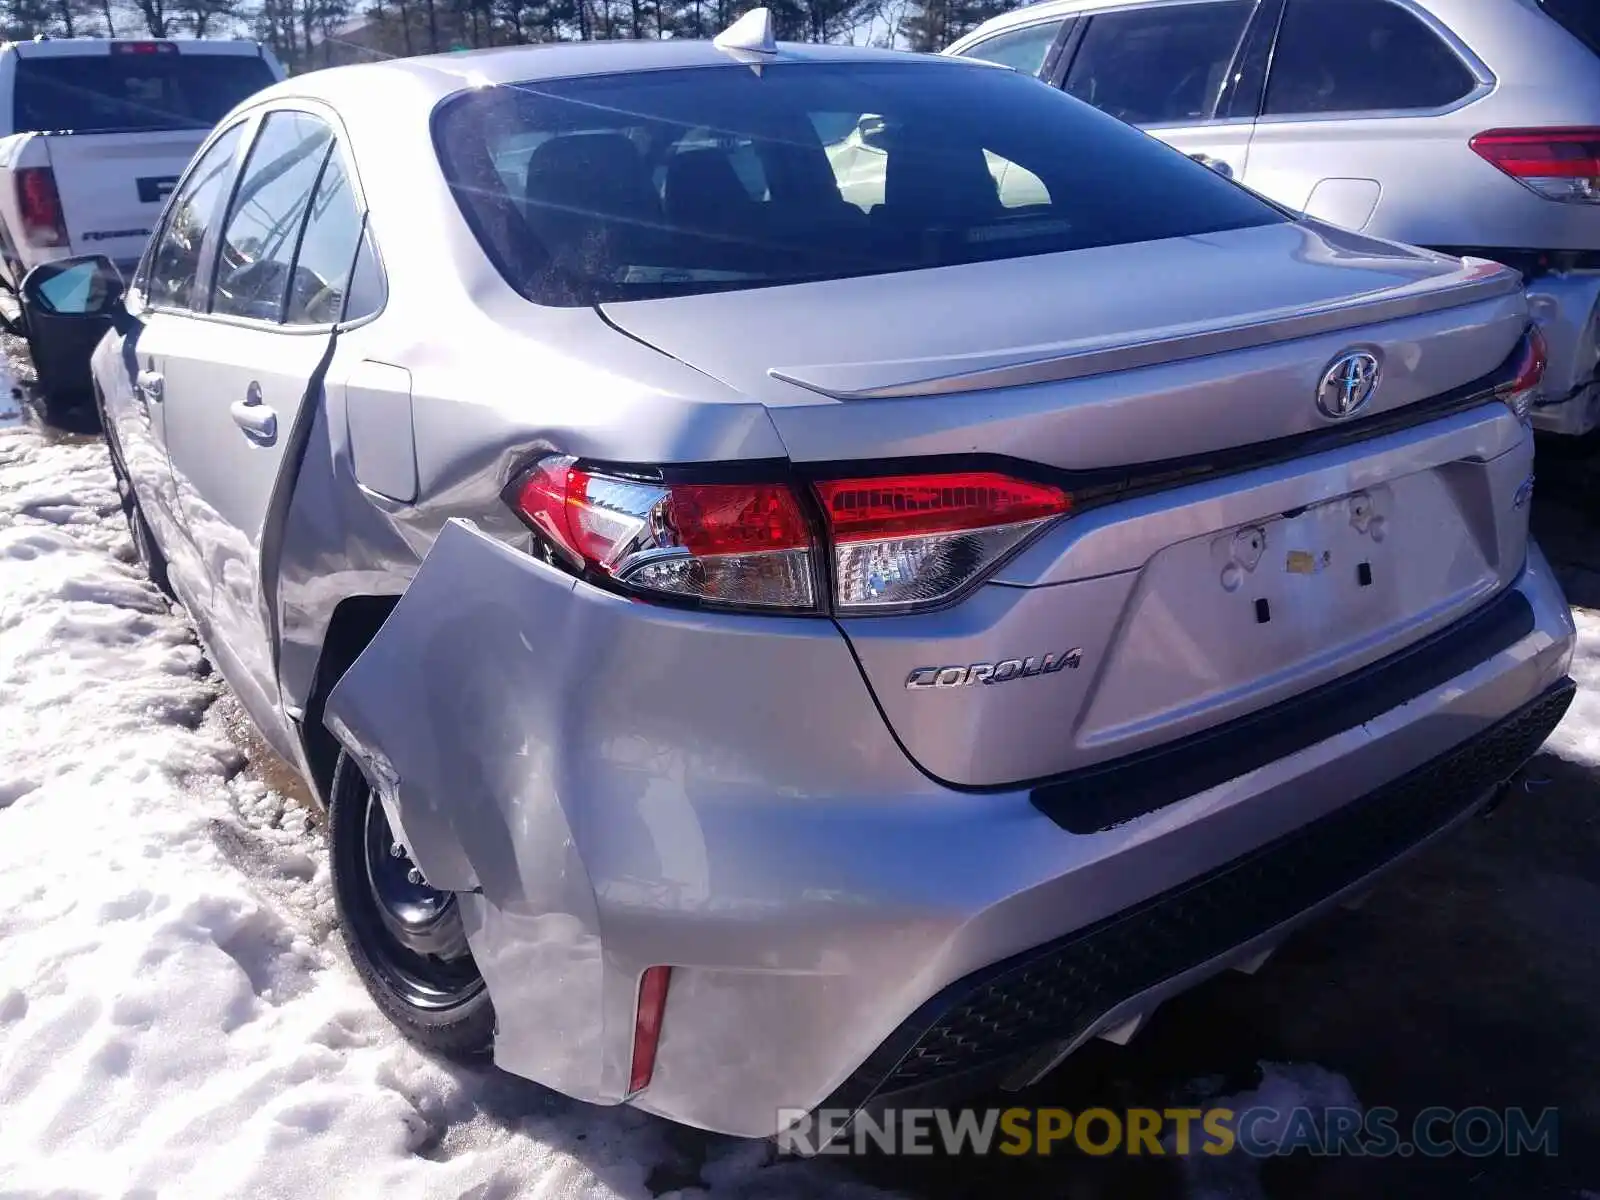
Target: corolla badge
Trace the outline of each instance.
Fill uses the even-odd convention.
[[[926,667],[912,670],[904,686],[909,690],[932,688],[948,689],[977,684],[997,684],[1017,679],[1055,673],[1065,668],[1077,669],[1081,665],[1082,648],[1072,648],[1056,654],[1005,660],[995,663],[978,663],[965,666]]]
[[[1340,419],[1350,417],[1365,406],[1375,392],[1379,381],[1380,368],[1378,358],[1370,352],[1357,350],[1344,352],[1330,364],[1323,375],[1316,392],[1316,403],[1319,410],[1329,418]]]

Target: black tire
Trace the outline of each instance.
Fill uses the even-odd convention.
[[[410,860],[382,852],[393,841],[383,807],[353,759],[341,749],[335,768],[328,820],[332,885],[341,934],[360,977],[378,1007],[410,1041],[435,1054],[462,1061],[487,1056],[492,1046],[495,1016],[489,994],[468,949],[455,896],[401,881]],[[397,909],[411,914],[410,922],[397,915]]]

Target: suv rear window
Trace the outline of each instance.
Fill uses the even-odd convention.
[[[253,56],[208,54],[154,53],[133,55],[23,56],[17,60],[14,90],[15,132],[54,132],[101,133],[160,130],[210,129],[239,102],[276,81],[264,59]]]
[[[1596,4],[1596,0],[1539,0],[1540,5],[1549,16],[1594,52],[1600,53],[1600,4]]]
[[[1279,211],[1163,144],[1016,71],[947,62],[779,64],[758,75],[739,65],[536,82],[464,92],[441,107],[435,119],[434,142],[456,199],[490,257],[514,287],[540,304],[575,305],[901,271],[1215,232],[1285,221]]]

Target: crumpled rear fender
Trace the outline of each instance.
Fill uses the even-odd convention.
[[[625,1097],[639,976],[646,967],[764,963],[781,972],[818,969],[837,930],[811,913],[833,914],[839,901],[814,881],[771,869],[787,821],[837,802],[933,790],[891,740],[838,629],[829,620],[706,613],[643,604],[593,588],[459,519],[442,530],[393,613],[328,696],[326,722],[381,796],[394,829],[431,885],[461,893],[468,938],[498,1011],[495,1059],[502,1067],[583,1099],[613,1103]],[[793,931],[776,945],[751,917],[776,910],[794,914]],[[861,853],[846,841],[837,854],[842,863]]]

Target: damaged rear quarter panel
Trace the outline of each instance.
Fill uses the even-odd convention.
[[[497,1007],[496,1060],[502,1067],[584,1099],[608,1103],[624,1097],[639,974],[651,964],[716,966],[750,959],[751,918],[778,904],[795,907],[802,927],[808,902],[768,859],[783,849],[750,844],[754,813],[882,794],[914,794],[929,788],[888,735],[838,629],[827,620],[706,613],[639,603],[583,584],[460,520],[448,521],[393,614],[329,696],[328,725],[366,770],[417,865],[433,886],[462,893],[469,940]],[[760,952],[777,969],[814,969],[827,950],[804,930]],[[795,696],[829,699],[795,727]]]

